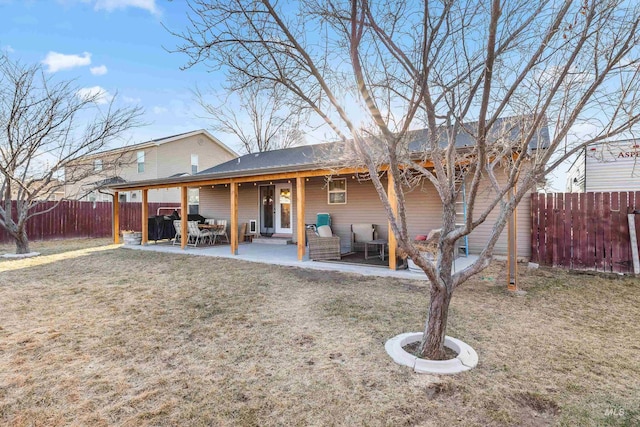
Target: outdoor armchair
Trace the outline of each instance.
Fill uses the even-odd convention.
[[[365,243],[372,241],[377,239],[377,234],[376,225],[368,223],[364,224],[351,224],[351,247],[353,251],[359,250],[363,251]]]
[[[323,260],[340,259],[340,237],[333,235],[330,237],[320,237],[313,229],[307,229],[306,233],[309,251],[309,258],[312,260]]]

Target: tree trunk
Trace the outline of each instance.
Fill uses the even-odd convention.
[[[30,252],[28,236],[24,230],[20,230],[17,234],[14,235],[16,246],[16,254],[25,254]]]
[[[441,289],[432,284],[430,294],[430,303],[426,328],[423,335],[420,345],[419,352],[422,358],[434,360],[445,360],[444,349],[444,342],[446,330],[449,305],[451,300],[452,294],[445,289]]]

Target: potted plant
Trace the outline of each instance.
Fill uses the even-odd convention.
[[[123,230],[122,233],[123,238],[125,246],[126,245],[140,245],[141,243],[142,237],[142,233],[137,231],[129,230]]]

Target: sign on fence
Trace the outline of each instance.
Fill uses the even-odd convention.
[[[592,270],[606,272],[633,273],[633,258],[630,240],[629,223],[627,215],[640,209],[640,192],[589,192],[578,193],[532,194],[532,213],[532,261],[544,265],[580,270]],[[640,235],[640,217],[635,222],[636,234]]]
[[[113,204],[109,202],[63,201],[52,209],[56,202],[44,202],[33,208],[38,212],[50,211],[31,218],[27,223],[27,235],[30,240],[44,240],[62,238],[112,237],[112,220]],[[119,203],[120,229],[141,231],[142,204],[135,202]],[[149,214],[154,216],[158,207],[180,207],[179,203],[148,203]],[[0,242],[13,242],[12,238],[4,229],[0,229]]]

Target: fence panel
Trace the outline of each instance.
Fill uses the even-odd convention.
[[[595,192],[575,194],[532,194],[531,235],[532,261],[545,265],[573,269],[581,269],[607,272],[628,273],[633,272],[633,264],[628,220],[627,215],[636,211],[636,231],[640,236],[640,192]]]
[[[56,202],[42,202],[32,209],[36,212],[44,212],[29,219],[26,227],[27,235],[31,241],[65,238],[83,238],[108,237],[112,236],[112,219],[113,205],[109,202],[61,201],[56,207]],[[141,231],[142,204],[137,202],[120,203],[120,229]],[[155,215],[158,207],[179,207],[180,203],[148,203],[149,215]],[[0,243],[8,243],[13,242],[13,238],[4,229],[0,229]],[[12,202],[13,217],[16,218],[16,203]]]

